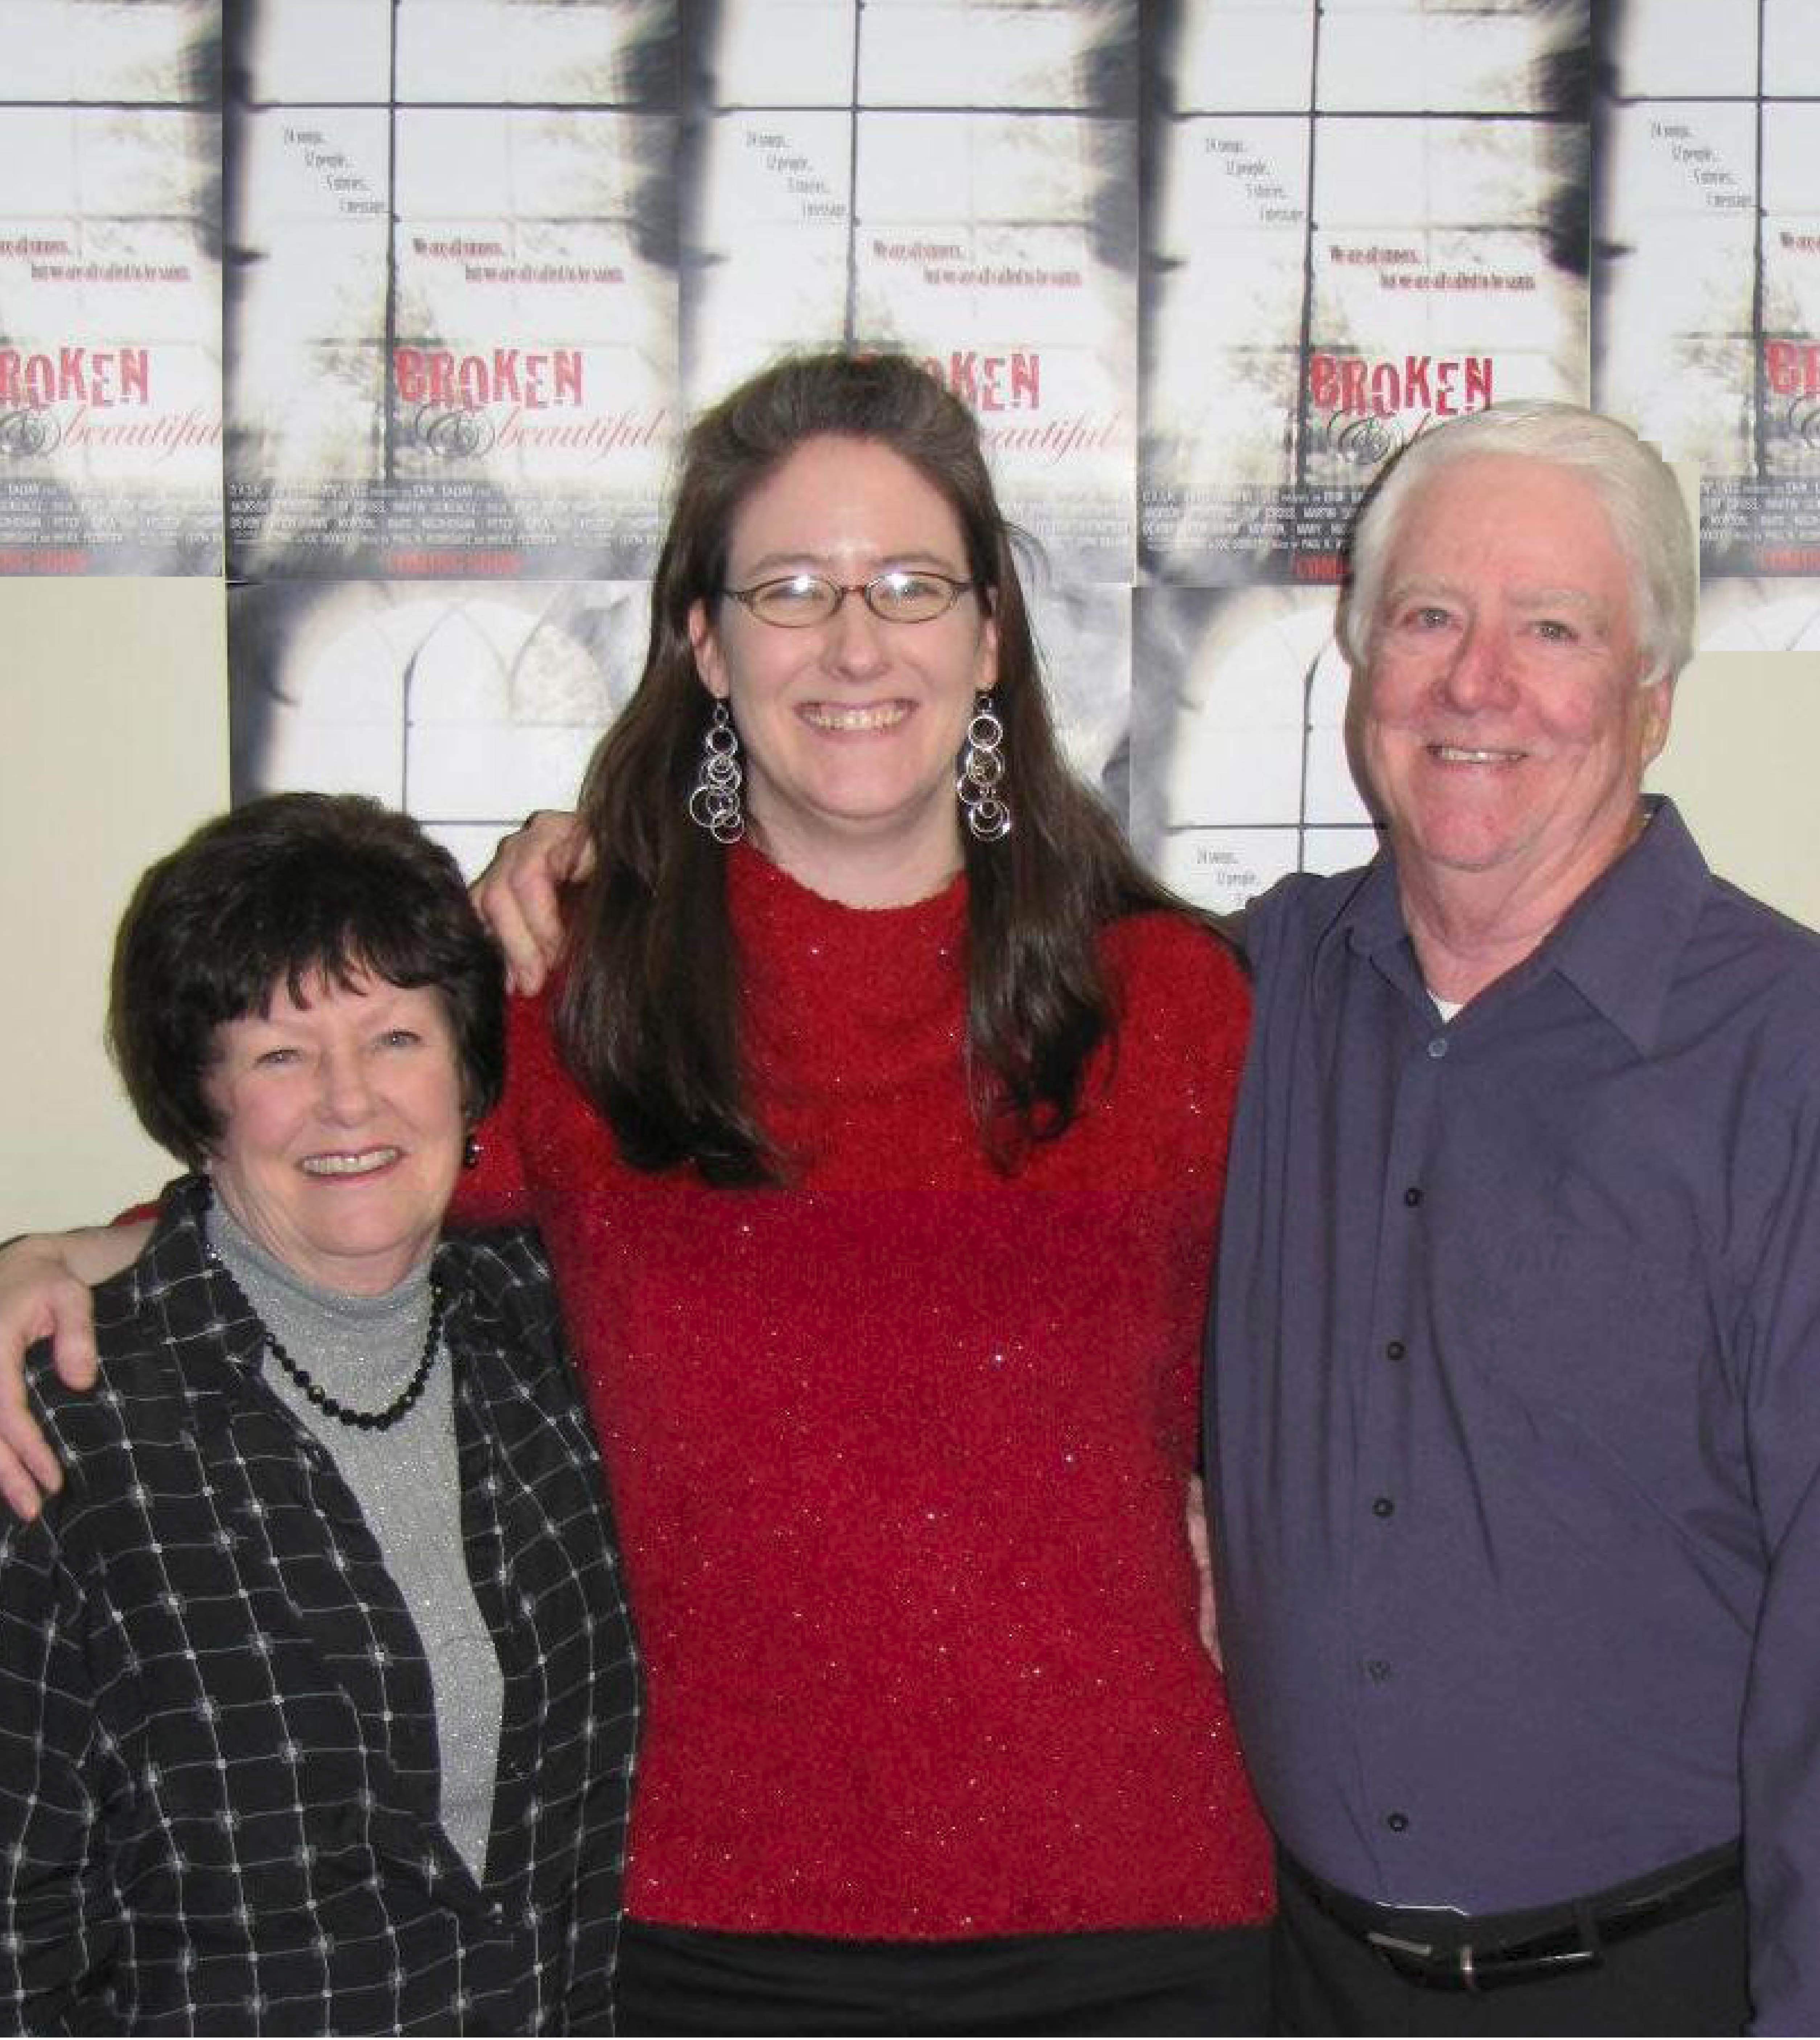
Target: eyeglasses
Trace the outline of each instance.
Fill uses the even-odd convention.
[[[723,590],[761,622],[782,628],[805,628],[823,623],[836,615],[849,595],[859,594],[870,611],[884,621],[902,623],[928,622],[947,612],[976,584],[935,572],[897,569],[883,572],[865,584],[841,584],[820,575],[799,573],[763,581],[748,588]]]

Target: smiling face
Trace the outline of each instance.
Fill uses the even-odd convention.
[[[993,684],[996,634],[978,592],[968,592],[946,614],[915,624],[881,620],[855,593],[827,622],[795,629],[762,622],[729,598],[695,606],[690,633],[702,684],[729,705],[745,752],[747,813],[769,854],[817,892],[862,903],[919,898],[937,889],[960,866],[961,851],[954,785],[956,759],[977,694]],[[961,527],[949,502],[910,462],[878,441],[824,435],[805,441],[740,507],[730,534],[726,584],[737,589],[802,571],[852,586],[893,568],[923,568],[964,581],[970,576]]]
[[[1361,764],[1391,828],[1406,882],[1444,884],[1484,873],[1514,914],[1555,917],[1621,852],[1635,825],[1642,773],[1667,735],[1670,684],[1639,685],[1647,666],[1638,640],[1628,567],[1603,506],[1587,481],[1571,470],[1532,459],[1492,454],[1443,466],[1407,506],[1386,569],[1365,667],[1355,679],[1351,712]]]
[[[457,1048],[442,995],[432,987],[404,988],[382,980],[360,979],[352,990],[320,980],[307,988],[308,1003],[299,1006],[280,984],[265,1017],[252,1014],[218,1026],[206,1091],[224,1129],[209,1159],[210,1175],[223,1205],[250,1237],[280,1262],[322,1286],[350,1294],[380,1294],[403,1279],[432,1250],[460,1167],[466,1131]]]

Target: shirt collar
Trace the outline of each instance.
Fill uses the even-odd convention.
[[[1520,969],[1526,978],[1548,969],[1558,971],[1642,1053],[1653,1049],[1668,991],[1711,881],[1710,870],[1671,799],[1651,795],[1642,802],[1648,824],[1624,853],[1590,886]],[[1371,863],[1338,918],[1336,932],[1344,932],[1353,952],[1374,958],[1392,978],[1420,990],[1398,896],[1394,856],[1387,846]]]
[[[1394,856],[1386,843],[1365,870],[1339,916],[1339,926],[1346,931],[1351,948],[1360,954],[1376,957],[1407,939],[1396,883]]]
[[[1711,884],[1710,869],[1673,802],[1665,797],[1651,797],[1643,802],[1648,824],[1630,847],[1582,896],[1543,946],[1541,954],[1643,1054],[1655,1046],[1664,1004]]]

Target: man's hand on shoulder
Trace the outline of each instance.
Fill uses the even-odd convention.
[[[150,1235],[151,1226],[143,1222],[120,1227],[23,1237],[0,1250],[0,1497],[15,1515],[28,1519],[37,1514],[44,1498],[61,1487],[61,1471],[28,1405],[25,1384],[25,1355],[40,1340],[50,1339],[57,1373],[67,1387],[82,1391],[93,1387],[97,1359],[89,1286],[131,1263]]]
[[[504,954],[511,989],[527,996],[539,990],[562,951],[564,932],[560,901],[561,887],[587,877],[593,865],[592,849],[583,824],[574,814],[540,809],[500,843],[492,860],[470,889],[475,904]]]

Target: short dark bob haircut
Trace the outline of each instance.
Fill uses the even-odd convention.
[[[469,1124],[479,1121],[499,1098],[504,1075],[504,994],[502,965],[471,904],[455,861],[411,819],[364,796],[286,792],[259,798],[206,824],[141,878],[116,938],[108,1041],[139,1121],[151,1137],[192,1167],[203,1165],[224,1131],[206,1093],[219,1026],[254,1014],[264,1016],[280,985],[301,1005],[322,980],[346,988],[363,976],[441,992],[451,1022]]]

